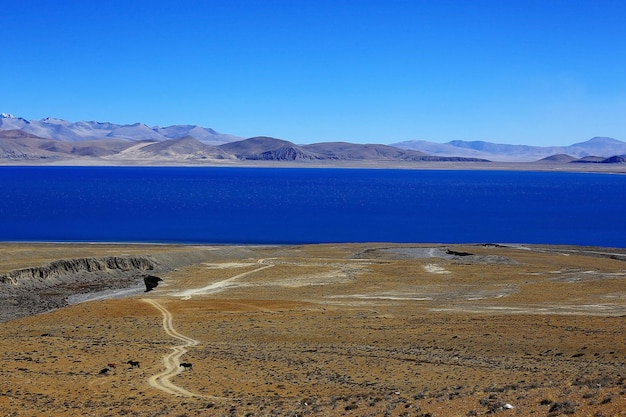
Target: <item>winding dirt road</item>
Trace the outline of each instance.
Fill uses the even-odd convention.
[[[173,325],[173,317],[170,311],[168,310],[155,299],[142,299],[142,301],[150,304],[161,312],[163,316],[163,330],[171,337],[177,339],[183,342],[182,344],[173,346],[171,352],[163,357],[163,362],[165,366],[165,370],[150,377],[148,381],[151,386],[173,395],[188,397],[201,397],[217,399],[218,397],[205,396],[191,392],[172,383],[170,379],[184,370],[180,366],[180,357],[188,351],[187,347],[194,346],[200,343],[198,340],[188,337],[176,331]],[[192,295],[199,294],[205,294],[213,292],[221,291],[232,285],[233,281],[243,277],[273,266],[274,265],[265,265],[254,270],[237,275],[225,280],[217,282],[201,288],[188,290],[178,294],[183,299],[190,299]],[[263,260],[259,260],[260,265]]]
[[[172,347],[172,352],[163,357],[163,362],[165,366],[165,370],[157,374],[150,377],[148,381],[151,386],[161,390],[170,394],[186,397],[196,397],[200,396],[205,397],[202,395],[193,393],[170,382],[172,377],[182,372],[179,359],[183,355],[187,352],[187,347],[198,345],[199,341],[181,334],[174,329],[172,321],[173,317],[171,313],[157,301],[153,299],[141,299],[156,308],[163,314],[163,329],[169,336],[178,339],[184,343]]]
[[[222,291],[230,287],[238,286],[238,284],[233,282],[241,278],[255,273],[265,269],[270,268],[274,266],[273,264],[268,264],[270,265],[265,265],[251,271],[245,272],[234,276],[225,280],[213,283],[202,288],[190,289],[184,291],[176,294],[176,296],[183,297],[180,299],[186,300],[190,299],[193,295],[204,294],[208,294],[217,292]],[[259,260],[257,263],[262,264],[264,260]]]

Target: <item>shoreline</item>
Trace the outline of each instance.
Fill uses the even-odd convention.
[[[389,245],[400,246],[404,245],[415,246],[436,246],[440,247],[451,246],[493,246],[506,248],[519,249],[526,247],[535,248],[547,247],[552,248],[574,248],[597,249],[620,251],[626,250],[626,246],[607,246],[592,244],[548,243],[491,242],[409,242],[375,241],[325,242],[297,242],[277,243],[273,242],[261,243],[254,243],[232,242],[228,243],[218,242],[198,242],[190,241],[182,242],[106,241],[16,241],[0,239],[0,246],[5,245],[64,246],[104,246],[121,247],[125,246],[136,247],[162,247],[207,249],[214,248],[263,248],[278,247],[332,245],[336,246],[349,245]]]
[[[595,163],[555,163],[538,161],[528,162],[500,162],[496,161],[488,162],[448,162],[426,161],[411,162],[391,161],[343,161],[339,162],[277,161],[242,161],[235,163],[206,162],[172,161],[109,161],[78,159],[40,162],[18,161],[0,161],[0,167],[104,167],[170,168],[302,168],[325,169],[371,169],[412,170],[491,171],[563,172],[619,174],[626,174],[626,164],[620,163],[611,164]]]

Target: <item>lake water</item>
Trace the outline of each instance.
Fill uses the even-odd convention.
[[[445,171],[361,169],[105,167],[0,167],[0,241],[170,242],[175,243],[264,244],[342,242],[493,243],[531,243],[588,245],[626,248],[626,176],[578,173],[485,171]]]

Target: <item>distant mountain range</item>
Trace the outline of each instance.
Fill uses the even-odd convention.
[[[595,137],[587,141],[567,146],[537,146],[501,144],[479,141],[467,141],[457,140],[446,143],[436,143],[425,141],[408,141],[396,143],[392,145],[400,148],[416,150],[433,155],[449,155],[453,154],[458,156],[480,158],[496,161],[523,162],[536,161],[556,155],[568,155],[574,159],[592,156],[607,158],[613,156],[626,154],[626,142],[606,137]]]
[[[0,161],[49,162],[72,160],[93,160],[103,164],[172,162],[176,163],[258,161],[322,161],[333,162],[348,161],[380,163],[391,162],[407,163],[420,161],[453,162],[523,162],[540,161],[544,163],[623,163],[626,159],[626,143],[612,138],[599,137],[564,147],[547,147],[499,144],[487,142],[452,141],[444,144],[424,141],[407,141],[388,145],[329,142],[301,145],[285,140],[267,137],[242,138],[195,125],[177,125],[166,127],[150,127],[141,123],[126,125],[90,121],[73,123],[60,119],[48,118],[34,122],[2,112],[0,116]]]
[[[145,140],[161,141],[191,136],[206,144],[217,145],[243,139],[236,136],[219,133],[211,129],[193,125],[177,125],[166,127],[150,127],[142,123],[137,123],[129,125],[121,125],[107,122],[83,121],[74,123],[59,119],[49,117],[41,120],[30,121],[20,117],[16,117],[11,114],[4,113],[0,115],[0,130],[8,130],[17,129],[41,138],[73,142],[77,142],[107,138],[114,139]]]

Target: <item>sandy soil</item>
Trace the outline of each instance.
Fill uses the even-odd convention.
[[[0,416],[121,416],[467,416],[491,414],[517,416],[626,416],[626,251],[595,248],[482,245],[459,246],[356,244],[257,247],[205,248],[207,259],[168,271],[155,291],[123,294],[124,298],[98,296],[94,300],[0,324]],[[0,255],[0,271],[36,265],[72,253],[52,245],[5,245]],[[103,253],[148,253],[165,248],[115,245],[76,245],[73,250],[81,256],[99,256]],[[140,361],[140,367],[129,367],[127,361]],[[191,370],[180,366],[181,362],[193,364]]]

